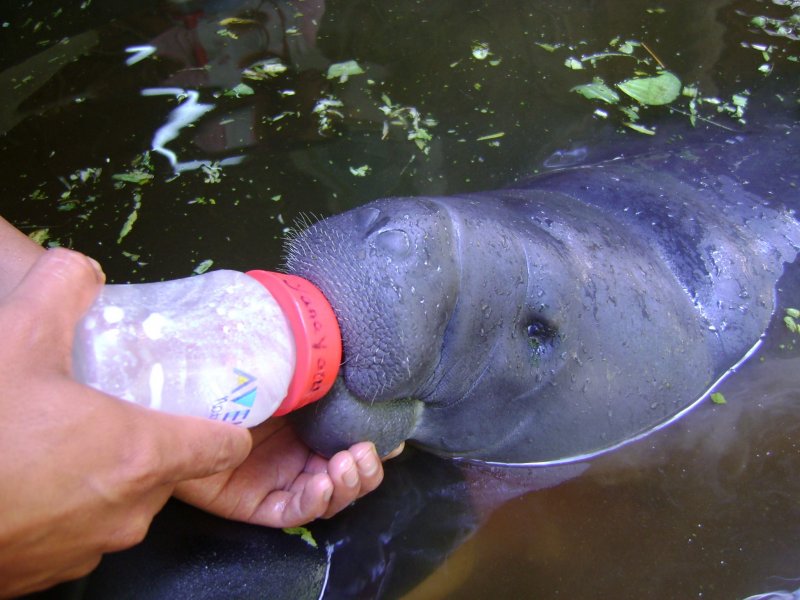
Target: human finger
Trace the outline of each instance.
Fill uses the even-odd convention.
[[[383,471],[381,461],[372,442],[361,442],[344,451],[338,453],[329,460],[327,466],[327,472],[334,485],[334,491],[330,502],[323,516],[330,517],[342,510],[356,499],[372,491],[379,485],[383,478]]]
[[[202,478],[237,467],[247,458],[252,448],[252,437],[247,429],[198,417],[180,416],[143,409],[137,415],[140,435],[145,438],[138,445],[142,453],[141,462],[153,465],[153,484],[164,483],[175,483],[186,480]]]
[[[30,315],[34,322],[19,324],[30,328],[29,338],[34,345],[38,340],[51,346],[64,345],[71,346],[75,325],[95,299],[105,279],[103,272],[98,263],[81,253],[61,248],[55,248],[44,253],[34,264],[11,294],[5,298],[4,302],[12,305],[16,303],[22,310],[13,313],[19,316]]]
[[[273,527],[291,527],[304,524],[323,516],[328,508],[334,491],[334,485],[328,475],[324,473],[304,473],[298,476],[289,490],[276,490],[267,495],[250,517],[247,522]]]

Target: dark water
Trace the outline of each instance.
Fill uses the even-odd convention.
[[[740,1],[438,1],[156,2],[87,1],[64,7],[54,2],[30,2],[4,8],[0,17],[0,214],[48,244],[70,245],[100,259],[112,281],[147,281],[188,275],[209,260],[215,268],[278,268],[285,230],[299,219],[325,216],[386,195],[455,193],[503,186],[544,168],[590,159],[597,141],[646,146],[651,138],[621,124],[631,116],[568,91],[599,76],[610,83],[655,71],[656,58],[708,101],[699,103],[701,115],[725,127],[738,128],[732,96],[763,85],[781,88],[799,78],[797,29],[773,36],[750,21],[755,14],[784,20],[800,11],[796,2]],[[720,386],[726,405],[703,404],[672,427],[592,462],[581,476],[549,489],[523,493],[538,484],[536,471],[506,494],[487,493],[485,474],[469,471],[476,481],[471,500],[482,524],[439,552],[431,574],[420,570],[420,584],[382,590],[390,598],[411,587],[408,598],[740,598],[763,591],[800,588],[800,408],[800,346],[778,316],[758,353]],[[206,166],[176,172],[166,155],[151,151],[156,135],[180,104],[171,88],[192,91],[208,110],[165,144],[179,163],[203,162]],[[263,80],[241,79],[244,66],[277,56],[288,70]],[[797,267],[781,282],[780,307],[800,305]],[[355,59],[364,71],[343,82],[325,77],[327,65]],[[663,108],[643,109],[640,124],[656,130],[669,113]],[[159,52],[129,66],[125,48],[154,44]],[[320,132],[319,100],[328,97],[342,102],[329,113],[330,129]],[[583,70],[567,68],[565,61],[607,51],[622,54],[631,54],[582,62]],[[437,541],[433,530],[416,532],[420,549]],[[688,96],[674,105],[689,113]],[[229,92],[244,81],[251,90]]]

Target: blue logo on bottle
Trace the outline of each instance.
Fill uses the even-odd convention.
[[[236,385],[230,392],[218,400],[214,405],[211,412],[210,418],[216,419],[234,424],[241,424],[248,416],[251,408],[254,406],[257,394],[256,377],[239,369],[234,368],[233,371],[236,377]],[[220,416],[223,406],[229,402],[236,404],[244,408],[237,409],[226,412]]]

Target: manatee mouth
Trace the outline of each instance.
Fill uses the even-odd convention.
[[[459,267],[456,254],[452,219],[448,211],[431,199],[420,198],[406,199],[397,198],[377,201],[314,224],[290,241],[285,269],[314,283],[328,299],[339,321],[342,335],[344,359],[338,381],[326,397],[298,412],[293,419],[300,436],[315,450],[328,455],[360,441],[373,441],[380,452],[387,453],[415,434],[424,408],[420,392],[431,379],[440,360],[442,339],[458,295]]]
[[[412,398],[364,402],[351,393],[340,376],[329,393],[322,399],[291,415],[292,422],[299,435],[317,452],[325,456],[330,456],[360,441],[373,441],[379,454],[383,456],[395,449],[399,444],[412,437],[423,408],[423,402]]]

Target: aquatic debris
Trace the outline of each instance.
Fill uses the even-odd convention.
[[[384,104],[378,107],[388,119],[384,121],[382,139],[388,139],[391,124],[407,131],[407,139],[412,141],[426,155],[430,152],[429,142],[433,139],[427,128],[435,126],[438,122],[430,117],[423,117],[416,107],[394,104],[388,95],[384,94],[380,97]]]
[[[35,230],[28,234],[28,238],[35,242],[35,243],[39,245],[43,245],[47,241],[50,236],[49,232],[49,228],[42,228]]]
[[[276,77],[284,73],[289,68],[277,58],[272,58],[254,63],[242,71],[242,76],[252,80],[265,80]]]
[[[472,56],[478,60],[483,60],[487,58],[490,54],[489,48],[489,44],[485,42],[477,42],[473,42],[471,53],[472,51]]]
[[[244,83],[240,83],[232,88],[225,91],[222,95],[229,97],[234,97],[239,98],[239,97],[252,95],[255,93],[252,87]]]
[[[579,93],[588,99],[597,99],[610,104],[615,104],[619,102],[620,98],[618,94],[611,88],[599,77],[595,77],[591,83],[579,85],[572,88],[571,91]]]
[[[727,403],[727,402],[723,394],[719,392],[715,392],[710,395],[710,397],[711,401],[715,404],[722,405]]]
[[[364,74],[365,72],[355,60],[349,60],[343,62],[331,64],[328,68],[326,75],[327,79],[338,79],[340,83],[344,83],[348,80],[350,76]]]
[[[136,190],[133,195],[133,199],[134,199],[132,211],[128,216],[119,233],[117,241],[118,244],[129,234],[134,224],[138,218],[138,211],[141,207],[141,194]]]
[[[199,275],[204,273],[209,270],[214,263],[213,259],[206,259],[197,265],[193,270],[193,274]]]
[[[318,131],[321,135],[330,131],[333,124],[333,117],[342,118],[344,117],[343,113],[339,110],[345,105],[331,94],[317,101],[312,110],[313,113],[318,115],[319,122]]]
[[[535,46],[536,45],[549,52],[553,52],[558,49],[564,46],[564,43],[559,43],[553,44],[542,42],[535,42]]]
[[[145,171],[137,170],[129,172],[121,173],[111,175],[113,180],[124,183],[132,183],[138,185],[143,185],[149,183],[154,178],[153,174]]]
[[[785,311],[785,315],[783,321],[786,327],[790,332],[795,333],[800,332],[800,326],[797,321],[800,316],[800,310],[793,308],[786,308]]]
[[[495,140],[504,137],[505,133],[503,132],[497,132],[495,133],[489,134],[476,138],[476,141],[484,141]]]
[[[369,165],[363,165],[358,167],[349,167],[349,170],[352,175],[358,177],[364,177],[370,172],[371,168]]]
[[[283,528],[283,532],[291,535],[295,535],[300,536],[300,538],[310,546],[314,548],[318,548],[318,544],[314,538],[310,530],[304,527],[290,527],[286,528]]]
[[[671,103],[681,94],[681,82],[679,78],[669,71],[665,71],[653,77],[645,77],[630,79],[617,84],[616,87],[635,100],[645,105],[663,105]]]

